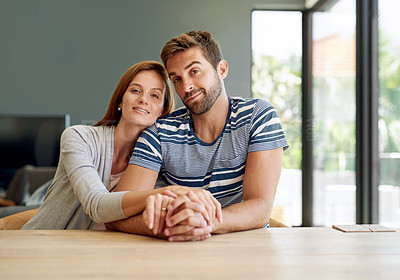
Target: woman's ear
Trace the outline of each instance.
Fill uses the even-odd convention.
[[[217,66],[217,72],[220,78],[222,79],[226,78],[226,77],[228,74],[228,64],[225,60],[221,60],[221,62],[220,60]]]

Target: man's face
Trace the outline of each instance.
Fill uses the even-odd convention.
[[[182,101],[192,114],[197,115],[203,114],[210,110],[222,92],[222,81],[218,74],[211,64],[205,58],[202,51],[199,47],[193,47],[184,51],[178,52],[168,59],[166,67],[168,71],[170,78],[174,85],[176,91]]]

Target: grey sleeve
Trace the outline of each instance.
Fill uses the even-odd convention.
[[[126,218],[122,208],[122,197],[127,192],[120,192],[110,193],[104,185],[97,169],[97,164],[104,164],[104,152],[99,146],[101,143],[96,142],[96,138],[87,131],[74,127],[70,127],[64,131],[61,137],[60,150],[61,148],[60,164],[63,164],[67,173],[67,176],[76,196],[82,205],[85,212],[91,219],[97,223],[105,223]],[[95,165],[95,160],[98,163]]]

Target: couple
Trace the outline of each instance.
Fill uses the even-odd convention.
[[[142,62],[128,69],[117,85],[104,118],[94,126],[74,126],[66,129],[61,138],[61,155],[56,175],[43,203],[34,217],[22,229],[90,229],[103,222],[108,229],[165,238],[171,241],[200,240],[209,238],[212,233],[223,233],[262,227],[268,224],[281,171],[283,152],[288,146],[277,112],[271,104],[264,100],[227,97],[223,81],[228,73],[228,66],[222,55],[219,45],[209,32],[193,31],[181,35],[168,41],[163,48],[161,58],[166,68],[156,62]],[[171,113],[174,104],[172,90],[169,85],[169,78],[174,85],[175,90],[186,106]],[[156,188],[159,173],[169,186]]]

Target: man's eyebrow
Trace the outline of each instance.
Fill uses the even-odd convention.
[[[199,65],[203,64],[199,61],[193,61],[187,65],[184,69],[186,70],[190,68],[191,67],[196,64],[201,64]],[[169,72],[169,77],[176,75],[176,74],[175,72],[171,72],[170,74]]]
[[[195,64],[201,64],[201,62],[199,61],[194,61],[192,62],[184,68],[186,70],[191,67]]]

